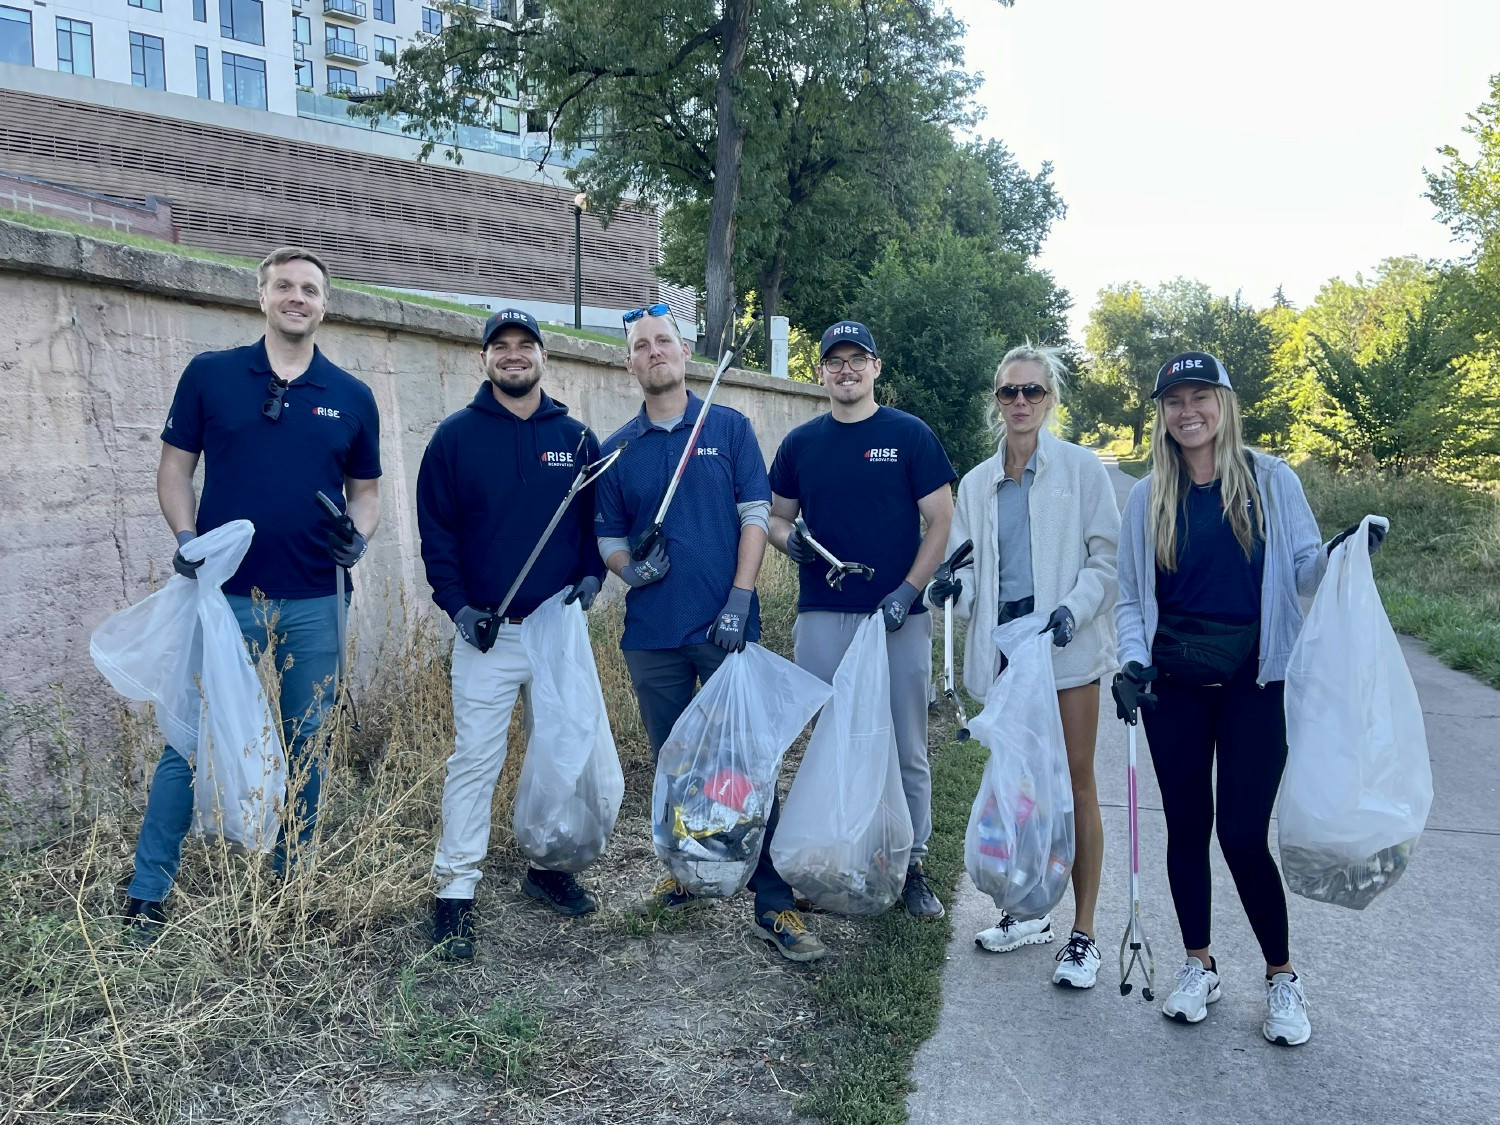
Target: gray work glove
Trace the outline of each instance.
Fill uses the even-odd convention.
[[[346,538],[342,530],[336,528],[329,533],[327,541],[328,550],[336,564],[345,568],[351,568],[360,560],[367,549],[368,543],[366,536],[356,530],[351,530],[352,538]]]
[[[1052,613],[1040,633],[1052,632],[1052,644],[1059,648],[1065,647],[1073,639],[1075,631],[1075,620],[1070,610],[1064,606],[1058,606]]]
[[[488,652],[495,642],[498,632],[498,621],[493,613],[470,606],[465,606],[456,613],[453,618],[456,629],[462,639],[482,653]]]
[[[726,603],[709,631],[709,640],[730,652],[743,651],[750,614],[752,591],[733,586]]]
[[[791,560],[799,565],[807,565],[817,562],[819,557],[813,549],[806,541],[799,530],[794,528],[787,538],[786,551]]]
[[[585,612],[590,610],[601,588],[600,579],[592,575],[588,575],[579,580],[572,588],[564,600],[565,606],[577,601]]]
[[[202,560],[191,561],[185,558],[180,551],[183,546],[197,537],[194,531],[183,531],[175,534],[178,548],[173,558],[172,562],[175,573],[190,579],[197,579],[197,569],[202,565]]]
[[[1137,724],[1139,708],[1155,705],[1159,698],[1149,690],[1149,685],[1157,677],[1157,670],[1152,666],[1143,667],[1139,662],[1130,661],[1113,677],[1112,694],[1116,703],[1117,717],[1131,725]]]
[[[1368,552],[1372,557],[1380,548],[1388,532],[1388,526],[1372,521],[1369,526],[1368,539]],[[1356,524],[1339,533],[1328,544],[1327,553],[1330,558],[1334,549],[1347,538],[1358,532],[1360,525]]]
[[[880,611],[884,618],[886,630],[892,632],[899,630],[904,624],[912,604],[920,596],[920,591],[905,580],[895,591],[883,598],[880,604]]]
[[[658,542],[644,559],[630,561],[619,571],[619,575],[631,588],[638,588],[659,580],[667,574],[670,568],[670,561],[661,542]]]

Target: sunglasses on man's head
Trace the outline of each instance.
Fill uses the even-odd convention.
[[[284,396],[290,384],[273,375],[268,386],[268,397],[262,406],[263,417],[272,422],[278,421],[283,411],[284,403]]]
[[[1049,389],[1039,383],[1029,383],[1021,386],[1006,384],[996,387],[995,394],[1002,404],[1011,404],[1017,399],[1018,395],[1023,396],[1028,403],[1033,404],[1041,403],[1049,393]]]
[[[668,315],[671,311],[670,306],[664,303],[657,303],[624,313],[622,319],[624,324],[628,325],[646,316],[660,317]]]

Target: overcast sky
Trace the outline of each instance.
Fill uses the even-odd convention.
[[[968,25],[968,65],[984,74],[982,135],[1000,138],[1030,169],[1049,159],[1069,214],[1054,230],[1040,261],[1074,297],[1073,324],[1077,338],[1100,286],[1133,279],[1151,285],[1182,275],[1201,279],[1222,294],[1240,289],[1254,304],[1268,303],[1278,283],[1298,306],[1310,302],[1326,279],[1367,271],[1384,257],[1410,253],[1447,257],[1454,249],[1426,198],[1422,169],[1439,167],[1438,145],[1461,142],[1466,116],[1487,97],[1489,75],[1500,71],[1500,0],[1263,0],[1249,5],[1219,0],[1020,0],[1009,10],[992,0],[954,0],[953,9]]]

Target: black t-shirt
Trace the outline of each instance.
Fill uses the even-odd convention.
[[[1177,570],[1170,573],[1157,566],[1157,603],[1160,611],[1229,624],[1259,622],[1264,554],[1264,539],[1257,533],[1251,557],[1247,558],[1223,509],[1221,482],[1217,480],[1205,485],[1190,484],[1182,497],[1178,513]]]

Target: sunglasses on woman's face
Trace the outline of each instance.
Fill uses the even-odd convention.
[[[1017,399],[1018,395],[1023,396],[1028,403],[1037,404],[1043,401],[1049,393],[1048,388],[1038,383],[1030,383],[1020,386],[1009,384],[1004,384],[996,388],[995,395],[1002,404],[1011,404]]]

